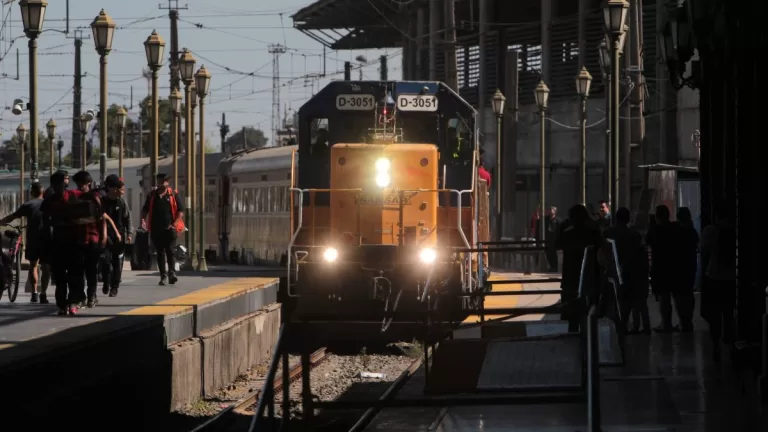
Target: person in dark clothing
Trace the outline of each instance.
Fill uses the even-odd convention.
[[[122,274],[123,256],[126,242],[130,242],[132,227],[129,208],[123,197],[125,193],[125,183],[115,175],[110,175],[105,180],[106,195],[102,199],[105,214],[114,222],[114,226],[108,224],[107,235],[107,246],[104,252],[101,266],[103,286],[102,292],[112,297],[117,296]]]
[[[648,264],[647,253],[642,243],[642,235],[635,229],[629,225],[631,214],[627,208],[618,208],[615,218],[615,224],[603,232],[606,239],[611,239],[615,241],[617,254],[623,282],[620,293],[621,299],[622,317],[624,321],[625,330],[628,330],[630,314],[635,311],[642,321],[643,328],[642,333],[650,334],[651,330],[649,311],[647,303],[648,291]],[[640,332],[639,328],[640,324],[637,319],[634,324],[635,328],[627,332],[636,334]]]
[[[612,222],[612,216],[610,212],[610,206],[608,202],[604,200],[599,200],[599,206],[597,223],[599,228],[603,230],[611,226]]]
[[[183,220],[184,208],[176,193],[170,188],[168,177],[164,174],[157,174],[158,187],[149,194],[142,210],[142,219],[144,219],[157,255],[157,262],[161,277],[159,285],[164,285],[168,282],[174,285],[178,280],[175,271],[175,261],[174,250],[178,234],[183,228]]]
[[[713,356],[716,361],[720,360],[721,343],[731,343],[735,335],[734,316],[737,296],[736,289],[736,233],[729,207],[722,206],[716,210],[716,223],[705,227],[701,237],[702,264],[704,271],[704,278],[701,294],[701,315],[708,323],[710,330],[710,335],[713,345]]]
[[[678,272],[678,281],[675,285],[673,295],[675,299],[682,331],[688,332],[693,330],[693,318],[695,306],[695,301],[694,290],[696,282],[696,276],[698,264],[698,257],[699,237],[693,225],[692,216],[689,209],[685,206],[678,209],[676,224],[679,228],[681,238],[678,244],[680,251],[678,258],[679,265]]]
[[[74,191],[66,190],[65,175],[59,171],[50,176],[50,183],[54,193],[44,200],[41,206],[44,230],[52,232],[47,253],[51,256],[50,263],[55,282],[55,296],[59,316],[76,315],[79,311],[79,305],[85,298],[82,282],[83,278],[82,273],[76,270],[81,266],[78,250],[78,232],[77,227],[71,224],[64,215],[66,214],[65,207],[75,196]]]
[[[684,305],[681,315],[681,307],[685,301],[674,297],[680,293],[675,288],[679,280],[680,253],[681,249],[679,245],[682,239],[681,229],[679,225],[670,222],[670,210],[664,205],[658,205],[655,211],[655,224],[650,227],[646,236],[646,243],[651,251],[651,282],[652,290],[658,301],[663,324],[653,329],[659,332],[666,333],[676,330],[672,325],[672,300],[675,299],[675,306],[678,312],[678,316],[685,316]]]
[[[557,207],[551,206],[544,219],[546,232],[545,236],[546,244],[546,256],[550,273],[551,272],[558,272],[558,250],[557,248],[558,238],[560,234],[562,222],[557,215]],[[540,233],[540,223],[541,219],[536,220],[536,233]]]
[[[40,294],[38,294],[38,269],[42,255],[43,241],[42,235],[43,225],[43,216],[41,211],[43,190],[41,183],[32,183],[30,193],[32,199],[26,202],[13,213],[0,220],[0,223],[7,224],[16,219],[23,217],[27,219],[25,253],[25,257],[29,262],[29,269],[28,278],[31,284],[32,291],[31,298],[31,302],[35,303],[39,301],[43,304],[49,304],[46,293],[49,279],[47,268],[43,270],[42,281],[42,287]]]
[[[68,171],[64,170],[59,170],[54,173],[59,176],[63,176],[64,180],[64,188],[65,190],[69,188],[69,184],[70,180]],[[51,184],[45,191],[43,195],[43,199],[47,199],[55,194],[55,188]]]
[[[97,221],[77,226],[78,238],[78,248],[80,259],[80,266],[75,268],[71,280],[81,284],[85,281],[87,285],[87,307],[91,308],[96,306],[98,299],[96,294],[98,283],[98,269],[99,261],[107,241],[107,220],[103,213],[103,205],[97,193],[91,190],[93,181],[91,175],[86,171],[80,171],[73,176],[77,189],[72,192],[78,199],[85,201],[93,200],[101,211]]]
[[[582,262],[584,257],[585,249],[590,246],[598,248],[604,243],[599,231],[592,223],[586,208],[582,205],[576,205],[569,210],[568,222],[563,225],[563,229],[557,245],[563,252],[563,260],[561,286],[561,301],[563,308],[561,319],[569,322],[568,327],[570,332],[578,331],[580,316],[578,312],[579,308],[575,303],[579,295],[579,287],[581,278]],[[586,275],[588,283],[598,281],[599,268],[597,260],[593,260],[587,270],[590,274]]]

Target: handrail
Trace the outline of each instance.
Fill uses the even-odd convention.
[[[268,372],[265,379],[259,398],[256,411],[248,429],[251,432],[262,429],[257,427],[266,407],[268,402],[272,407],[274,404],[274,379],[277,372],[280,357],[283,353],[284,346],[283,339],[286,332],[284,323],[280,328],[278,338]],[[270,418],[274,421],[274,409],[270,409]],[[288,413],[283,413],[284,418]]]
[[[601,428],[600,386],[598,325],[597,310],[597,304],[592,304],[586,317],[587,359],[587,402],[588,432],[600,432]]]

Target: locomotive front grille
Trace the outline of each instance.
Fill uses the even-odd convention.
[[[393,268],[397,260],[397,245],[364,245],[360,247],[360,262],[362,267],[370,269],[389,269]]]

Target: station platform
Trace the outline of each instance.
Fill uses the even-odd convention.
[[[57,317],[53,286],[48,289],[49,305],[30,303],[30,294],[21,291],[15,303],[9,303],[6,296],[0,300],[0,382],[6,391],[0,393],[0,417],[5,418],[32,418],[45,424],[78,407],[99,404],[99,417],[126,419],[120,425],[121,430],[145,430],[150,422],[156,428],[158,419],[176,409],[210,395],[231,383],[249,368],[268,359],[279,332],[280,314],[277,299],[279,279],[267,276],[269,269],[214,270],[204,273],[181,272],[176,285],[158,286],[158,273],[125,271],[117,298],[103,295],[99,286],[99,302],[95,308],[83,308],[78,316]],[[130,415],[125,408],[125,402],[131,404]],[[106,426],[100,430],[118,430]]]
[[[714,362],[707,324],[700,319],[697,307],[694,332],[627,336],[623,365],[606,365],[603,360],[603,338],[601,334],[601,423],[603,432],[652,431],[698,432],[721,431],[755,432],[768,430],[767,407],[760,405],[754,388],[738,375],[729,357],[724,355],[722,363]],[[557,359],[570,350],[572,356],[578,356],[577,350],[565,343],[550,352],[536,352],[523,346],[514,347],[508,338],[482,340],[464,332],[464,340],[449,341],[442,355],[455,357],[451,362],[439,361],[441,345],[434,355],[428,386],[423,366],[399,391],[396,398],[405,400],[463,398],[505,396],[502,387],[519,392],[530,391],[531,384],[554,383],[577,385],[578,373],[566,359]],[[464,432],[476,431],[567,432],[588,430],[586,401],[581,400],[571,403],[539,403],[519,401],[511,405],[454,406],[447,400],[429,407],[385,408],[370,423],[365,431]],[[521,317],[504,324],[528,330],[521,336],[534,337],[560,332],[558,316],[546,315],[537,323]],[[649,296],[652,323],[659,323],[658,303]],[[533,296],[531,306],[546,306],[556,299]],[[437,363],[456,365],[453,371],[439,371]],[[512,289],[544,289],[537,286],[526,287],[524,282]],[[519,276],[506,274],[504,280]],[[495,351],[485,347],[498,344]],[[489,359],[504,364],[488,364]]]

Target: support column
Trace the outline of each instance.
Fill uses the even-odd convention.
[[[429,7],[429,56],[429,81],[437,81],[437,72],[436,57],[439,34],[440,18],[440,0],[430,0]]]
[[[519,88],[519,72],[518,67],[519,51],[507,51],[505,56],[506,68],[505,83],[506,109],[504,121],[504,128],[502,137],[505,148],[503,155],[503,178],[495,180],[501,181],[505,184],[503,199],[505,203],[504,210],[502,236],[510,236],[519,231],[515,231],[516,201],[517,156],[518,138]],[[524,215],[521,219],[525,223],[529,215]]]

